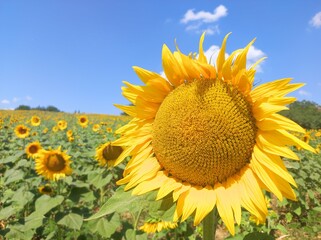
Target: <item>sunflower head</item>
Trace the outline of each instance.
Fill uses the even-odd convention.
[[[230,232],[234,234],[234,223],[241,224],[241,208],[245,208],[260,222],[264,222],[268,212],[262,189],[275,194],[281,201],[284,196],[295,201],[296,197],[291,185],[296,186],[295,181],[286,169],[281,157],[285,157],[298,160],[298,156],[289,148],[292,144],[314,152],[315,150],[305,142],[292,135],[288,131],[304,133],[304,129],[292,121],[278,114],[279,111],[287,109],[286,105],[292,103],[296,99],[285,95],[303,86],[303,84],[293,84],[289,78],[278,80],[260,85],[253,89],[255,67],[262,59],[247,69],[247,54],[254,40],[243,48],[233,52],[226,58],[225,48],[228,34],[224,39],[214,66],[206,58],[203,48],[204,33],[199,42],[199,53],[186,55],[179,50],[171,52],[165,44],[162,51],[162,63],[166,79],[156,73],[137,67],[133,68],[144,84],[139,87],[124,81],[123,94],[133,105],[131,106],[115,105],[134,118],[130,122],[116,131],[121,137],[112,143],[113,145],[123,147],[125,152],[120,155],[115,164],[121,163],[127,156],[131,157],[124,171],[124,178],[118,181],[118,184],[126,184],[125,191],[134,187],[133,194],[141,194],[158,189],[157,200],[171,194],[176,205],[173,221],[184,221],[190,216],[194,216],[194,224],[198,225],[215,206],[220,216]]]
[[[72,171],[70,167],[70,156],[65,152],[61,151],[61,147],[59,147],[55,150],[48,149],[50,150],[41,149],[37,155],[35,160],[36,162],[35,168],[37,173],[40,175],[43,175],[46,179],[53,180],[55,181],[65,177],[67,175],[71,175]]]
[[[25,138],[29,136],[30,134],[30,129],[24,125],[20,124],[21,125],[17,125],[15,128],[15,133],[18,138]]]
[[[78,117],[78,122],[80,125],[80,126],[84,128],[87,127],[87,126],[89,122],[88,117],[86,115],[82,115]]]
[[[178,226],[176,222],[171,222],[160,220],[155,219],[151,219],[147,221],[139,228],[139,229],[147,233],[154,233],[159,232],[163,230],[174,229]]]
[[[57,125],[60,130],[62,130],[66,129],[68,125],[67,121],[63,120],[59,120],[57,124]]]
[[[72,137],[73,135],[73,131],[72,130],[68,130],[66,133],[67,137]]]
[[[92,128],[93,131],[96,132],[100,130],[100,125],[98,124],[94,124]]]
[[[37,116],[32,116],[31,121],[31,125],[34,126],[39,126],[41,122],[40,118]]]
[[[50,184],[44,184],[46,185],[39,186],[38,189],[39,193],[49,195],[53,194],[53,189]]]
[[[55,132],[53,133],[58,132],[59,128],[56,124],[55,126],[52,127],[52,132]]]
[[[46,134],[48,132],[48,128],[44,128],[42,132],[44,134]]]
[[[30,143],[26,146],[25,151],[28,157],[31,158],[35,158],[36,156],[42,148],[40,143],[38,142],[40,141],[37,141]]]
[[[113,167],[116,160],[121,154],[123,150],[122,148],[118,146],[114,146],[111,142],[106,142],[108,143],[103,144],[96,149],[96,155],[95,157],[96,159],[99,163],[99,165],[104,166],[107,164],[108,167]]]

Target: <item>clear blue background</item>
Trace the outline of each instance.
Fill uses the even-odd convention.
[[[307,99],[321,104],[321,26],[316,22],[312,25],[312,19],[321,9],[321,1],[256,1],[252,0],[246,1],[175,0],[151,1],[64,0],[11,0],[2,0],[0,4],[0,109],[12,109],[22,104],[33,107],[53,105],[63,111],[72,112],[119,114],[120,110],[113,106],[114,103],[127,104],[127,100],[121,95],[122,80],[126,80],[139,85],[139,81],[131,66],[139,66],[160,73],[162,72],[161,51],[164,42],[174,51],[176,40],[183,53],[198,52],[198,43],[202,31],[207,29],[208,33],[205,39],[204,50],[208,49],[213,45],[219,46],[223,38],[228,32],[233,32],[228,41],[227,52],[229,53],[244,46],[256,36],[255,48],[267,57],[256,76],[256,82],[261,83],[285,77],[293,77],[295,82],[305,82],[306,86],[292,94],[300,100]],[[223,5],[227,12],[213,21],[208,23],[205,17],[185,23],[181,22],[188,10],[193,10],[195,16],[202,12],[212,16],[219,5]]]

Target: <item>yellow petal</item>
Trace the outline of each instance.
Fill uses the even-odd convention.
[[[203,48],[203,44],[205,36],[205,31],[201,36],[199,44],[199,54],[198,61],[202,63],[207,63],[207,59],[205,55],[204,54]]]
[[[158,188],[165,182],[168,178],[164,173],[163,171],[159,171],[155,177],[146,181],[142,182],[137,185],[133,191],[134,196],[135,195],[140,195],[149,192]]]
[[[209,213],[212,211],[216,203],[216,194],[214,190],[211,187],[207,186],[199,191],[199,197],[195,215],[194,220],[194,224],[195,226],[199,224],[207,215]]]
[[[222,220],[225,224],[231,234],[234,235],[235,233],[234,222],[234,218],[230,199],[225,188],[222,184],[218,183],[217,183],[214,188],[216,193],[217,199],[217,208],[220,216]]]
[[[225,61],[225,55],[226,43],[228,36],[232,33],[229,33],[224,37],[221,48],[218,55],[216,62],[216,67],[218,75],[218,78],[222,79],[223,73],[222,75],[223,71],[222,72],[223,68],[223,65]]]
[[[184,75],[182,71],[179,63],[172,53],[171,52],[166,45],[163,45],[162,56],[162,63],[165,74],[167,78],[171,84],[177,87],[178,86],[182,83],[184,82]]]

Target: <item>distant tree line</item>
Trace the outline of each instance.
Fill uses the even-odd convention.
[[[31,106],[24,105],[20,105],[14,110],[36,110],[43,111],[56,112],[60,112],[60,111],[57,107],[49,105],[50,106],[44,107],[40,106],[33,108],[29,107]]]
[[[321,106],[311,101],[304,100],[302,101],[297,101],[289,105],[289,110],[283,111],[281,113],[282,115],[287,117],[294,121],[304,128],[307,129],[321,129]]]

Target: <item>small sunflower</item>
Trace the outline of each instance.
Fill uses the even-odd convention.
[[[84,128],[87,127],[87,126],[89,122],[88,117],[86,115],[82,115],[78,117],[78,122],[80,125],[81,126]]]
[[[107,127],[106,130],[108,133],[112,133],[113,131],[114,130],[110,127]]]
[[[35,141],[35,142],[30,143],[26,146],[25,151],[28,157],[31,158],[35,158],[37,153],[42,149],[41,144],[40,145],[39,141]]]
[[[70,156],[65,153],[67,152],[62,152],[60,147],[59,147],[55,150],[49,150],[41,149],[37,155],[35,160],[36,162],[35,168],[37,173],[40,175],[42,175],[47,179],[53,180],[55,181],[61,178],[63,178],[67,175],[69,175],[72,173],[72,169],[70,167]]]
[[[57,125],[56,125],[52,127],[52,131],[54,132],[58,132],[59,128]]]
[[[115,160],[119,157],[123,150],[121,147],[117,146],[113,146],[113,144],[109,142],[103,144],[97,148],[96,149],[96,155],[95,157],[96,159],[99,163],[99,165],[104,166],[107,164],[108,168],[109,167],[115,166],[114,165]]]
[[[175,229],[177,227],[177,223],[173,222],[164,221],[160,220],[152,220],[145,222],[144,225],[139,228],[141,230],[147,233],[152,233],[159,232],[163,230],[171,229]]]
[[[57,124],[57,125],[60,130],[62,130],[66,129],[68,125],[67,121],[63,120],[59,120]]]
[[[247,54],[254,40],[244,48],[233,52],[226,58],[225,48],[228,34],[224,39],[214,67],[209,63],[203,50],[204,33],[200,38],[199,54],[184,55],[178,48],[173,54],[165,44],[162,51],[163,68],[167,79],[156,73],[134,66],[135,72],[145,85],[139,87],[124,81],[123,94],[134,106],[116,106],[134,118],[130,122],[116,131],[121,137],[112,143],[116,146],[122,146],[124,150],[115,163],[117,165],[127,157],[131,157],[118,184],[126,184],[125,191],[134,188],[133,194],[139,195],[154,190],[158,190],[157,200],[171,194],[176,205],[173,221],[184,221],[192,214],[196,226],[216,207],[221,218],[233,236],[235,232],[234,223],[241,224],[241,209],[245,208],[261,222],[265,221],[268,212],[262,189],[275,194],[281,201],[284,196],[295,201],[296,197],[291,185],[296,187],[296,183],[285,167],[281,157],[298,160],[298,156],[287,146],[294,145],[315,152],[311,146],[292,135],[288,131],[306,132],[299,125],[277,113],[296,100],[294,97],[285,97],[289,93],[299,88],[304,84],[292,83],[290,77],[259,85],[253,89],[255,67],[262,59],[249,68],[246,67]]]
[[[66,134],[68,138],[73,136],[73,131],[72,130],[68,130],[66,133]]]
[[[93,131],[96,132],[100,130],[100,125],[98,124],[94,124],[92,128]]]
[[[48,132],[48,128],[47,127],[43,129],[42,133],[45,134]]]
[[[38,191],[42,194],[50,195],[53,194],[53,188],[49,185],[51,184],[45,184],[45,185],[38,187]]]
[[[31,125],[34,126],[39,126],[41,122],[40,118],[37,116],[32,116],[31,121]]]
[[[24,125],[20,124],[21,125],[17,125],[15,128],[15,133],[18,138],[24,138],[28,137],[30,133],[30,129]]]

